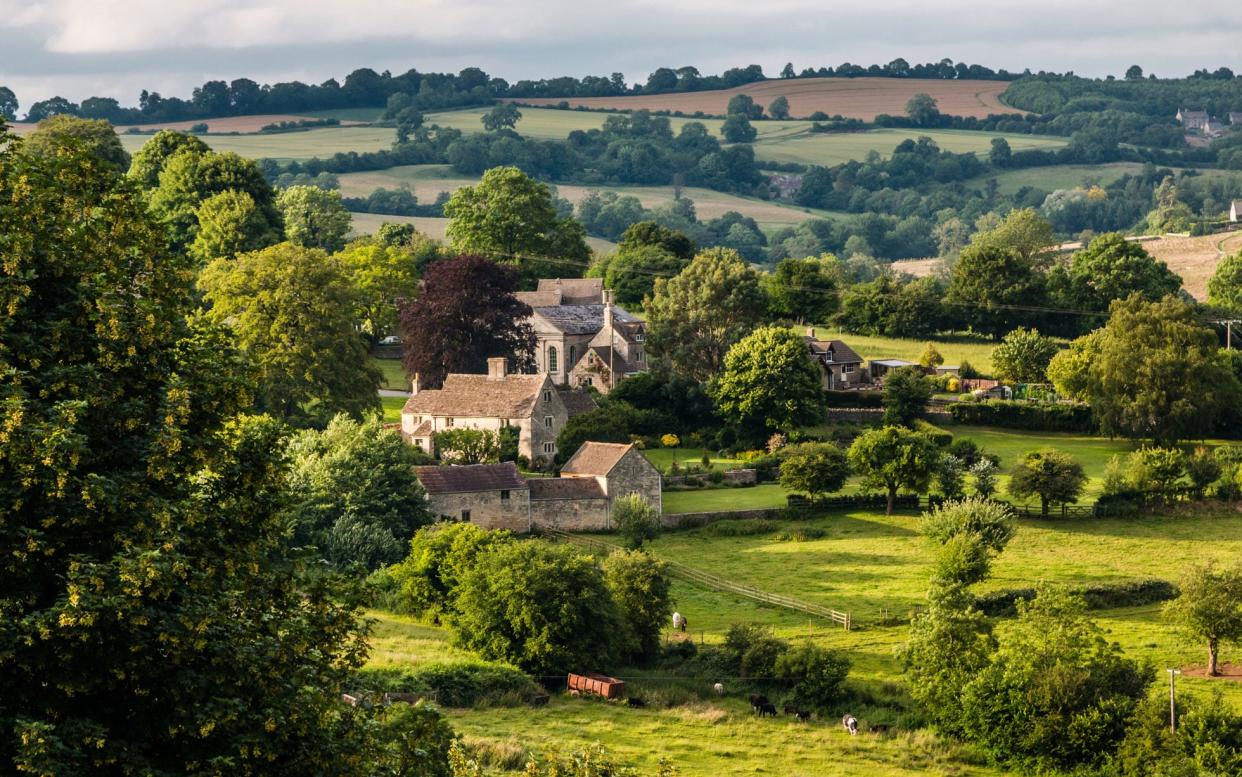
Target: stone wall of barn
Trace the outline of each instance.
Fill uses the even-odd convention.
[[[467,492],[429,495],[428,499],[430,511],[439,519],[457,521],[468,520],[472,523],[486,529],[502,529],[523,533],[529,531],[531,521],[529,489],[517,489],[508,491],[508,498],[502,498],[502,491]]]
[[[566,531],[602,531],[610,528],[608,499],[602,497],[594,499],[537,499],[531,501],[531,515],[533,525],[538,528],[551,528]]]
[[[642,496],[657,513],[662,512],[662,478],[660,474],[636,448],[631,448],[608,474],[605,485],[605,489],[610,501],[629,494],[636,493]]]

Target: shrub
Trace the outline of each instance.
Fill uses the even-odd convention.
[[[675,448],[680,447],[681,441],[677,434],[668,433],[661,436],[660,441],[661,445],[666,448]]]
[[[660,517],[640,494],[629,494],[616,499],[613,504],[612,519],[616,530],[625,540],[627,547],[633,549],[641,548],[645,541],[657,537],[660,529]],[[689,486],[691,478],[687,478],[686,482]]]
[[[789,648],[787,643],[773,636],[767,627],[755,624],[734,624],[729,627],[720,651],[728,671],[736,672],[739,676],[749,679],[773,678],[776,659]]]
[[[360,689],[377,693],[394,692],[418,694],[428,696],[443,706],[461,708],[494,705],[498,703],[527,699],[540,694],[540,689],[530,677],[509,664],[471,659],[423,662],[415,666],[365,668],[358,673],[358,685]]]
[[[791,700],[799,707],[819,709],[827,708],[842,697],[843,688],[850,666],[849,660],[841,654],[810,644],[803,644],[790,649],[777,657],[773,667],[775,676],[791,686]]]
[[[403,609],[415,613],[444,614],[453,612],[458,584],[472,567],[480,554],[498,545],[513,542],[512,535],[504,531],[489,531],[470,523],[443,523],[421,528],[410,542],[409,553],[405,560],[389,568],[392,579],[398,589],[397,595],[404,605]]]
[[[950,432],[946,431],[923,419],[916,419],[912,425],[913,430],[925,434],[937,447],[946,448],[953,442],[953,436]]]
[[[1172,582],[1159,579],[1146,579],[1113,583],[1104,583],[1073,587],[1068,590],[1083,599],[1088,609],[1095,610],[1140,606],[1167,601],[1177,597],[1178,589]],[[1029,601],[1035,598],[1037,592],[1035,588],[998,589],[975,597],[975,606],[984,614],[995,617],[1015,615],[1017,601]]]
[[[987,400],[980,402],[962,402],[951,404],[950,411],[955,422],[965,424],[994,426],[1035,431],[1064,431],[1089,433],[1096,429],[1089,405],[1082,404],[1040,404],[1007,400]]]
[[[670,592],[670,584],[665,563],[641,551],[616,551],[603,562],[604,579],[616,603],[626,634],[623,651],[626,660],[650,660],[659,653],[661,629],[673,613]]]

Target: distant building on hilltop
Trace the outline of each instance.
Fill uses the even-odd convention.
[[[1211,120],[1211,118],[1207,112],[1202,110],[1196,111],[1184,109],[1179,109],[1175,117],[1187,131],[1206,131]]]

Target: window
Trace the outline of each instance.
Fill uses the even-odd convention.
[[[552,394],[551,390],[545,390],[543,393],[543,402],[550,402],[552,398]]]
[[[853,373],[855,370],[855,365],[851,364],[844,364],[842,371],[845,373]]]
[[[570,345],[568,352],[568,364],[572,370],[573,364],[576,364],[576,346]]]
[[[834,361],[834,353],[830,350],[825,353],[825,361],[830,363]]]
[[[545,428],[549,428],[549,429],[553,427],[553,416],[545,416]]]
[[[509,500],[510,496],[510,492],[507,488],[500,491],[500,498],[503,502]]]
[[[592,376],[585,376],[582,380],[582,385],[587,386],[593,386],[593,380]]]
[[[471,510],[461,510],[461,522],[469,522],[471,518]]]
[[[446,420],[446,426],[450,428],[454,426],[454,418],[450,417],[449,416]]]
[[[544,442],[543,445],[543,453],[547,454],[551,454],[555,452],[555,444],[550,442]]]
[[[635,358],[636,362],[640,363],[644,363],[645,357],[643,351],[640,347],[635,350]]]
[[[548,350],[548,371],[553,373],[558,372],[558,354],[555,346],[550,346]]]

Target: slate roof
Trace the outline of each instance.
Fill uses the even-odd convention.
[[[578,278],[576,279],[540,279],[537,288],[538,292],[555,292],[559,290],[561,298],[561,304],[601,304],[603,300],[603,291],[602,278]]]
[[[530,491],[530,501],[551,500],[602,499],[607,498],[598,481],[593,478],[565,478],[532,478],[527,481]]]
[[[832,363],[862,363],[863,359],[842,340],[833,340],[823,341],[811,339],[809,343],[812,352],[818,356],[826,354],[830,351],[833,355]]]
[[[487,464],[444,466],[415,466],[415,474],[428,494],[433,494],[527,489],[527,483],[519,474],[516,466],[512,461],[496,464]]]
[[[570,417],[596,409],[598,405],[590,393],[584,390],[577,390],[566,387],[558,387],[558,393],[567,410]]]
[[[403,413],[466,417],[525,418],[530,416],[545,379],[544,375],[507,374],[502,380],[491,380],[487,375],[465,374],[448,374],[441,389],[421,391],[409,398],[403,409]]]
[[[539,306],[532,305],[534,312],[548,322],[551,326],[565,334],[574,335],[592,335],[603,329],[604,304],[582,304],[576,305]],[[638,320],[624,310],[613,306],[614,323],[619,324],[638,323]]]
[[[566,474],[577,475],[605,475],[613,469],[620,460],[633,446],[629,444],[594,442],[588,441],[583,444],[566,463],[561,469],[562,477]]]

